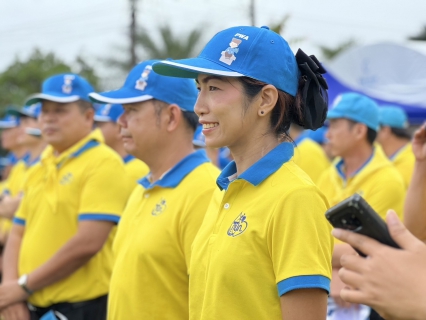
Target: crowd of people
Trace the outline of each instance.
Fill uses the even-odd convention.
[[[7,320],[204,319],[278,319],[303,320],[426,319],[426,279],[421,271],[426,260],[426,197],[426,127],[418,128],[413,139],[405,112],[397,106],[381,106],[366,96],[351,92],[342,94],[329,107],[323,68],[316,58],[299,50],[295,55],[281,36],[265,27],[234,27],[219,32],[210,40],[197,58],[178,60],[146,60],[134,66],[120,89],[97,93],[86,79],[76,74],[57,74],[45,80],[40,92],[29,97],[22,109],[9,108],[0,123],[2,147],[9,152],[2,174],[0,208],[0,241],[2,248],[0,296],[0,318]],[[324,216],[326,210],[354,194],[360,194],[387,223],[391,235],[402,249],[387,247],[370,238],[332,227]],[[366,258],[359,256],[354,248],[366,253]]]

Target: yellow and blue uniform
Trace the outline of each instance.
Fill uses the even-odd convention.
[[[402,218],[405,193],[405,187],[401,176],[380,148],[374,148],[372,155],[360,169],[353,175],[347,179],[344,172],[344,161],[338,158],[321,177],[318,186],[326,196],[331,206],[333,206],[347,198],[357,193],[361,195],[384,220],[389,209],[394,209],[401,219]]]
[[[133,186],[136,186],[138,180],[142,179],[141,178],[146,176],[149,172],[149,167],[142,161],[138,159],[131,155],[127,155],[127,156],[123,158],[123,160],[125,164],[125,168],[129,178],[130,182],[133,183]]]
[[[188,268],[193,240],[200,227],[215,186],[215,180],[220,171],[209,161],[203,149],[187,156],[158,181],[151,183],[148,176],[140,180],[130,198],[119,225],[113,248],[115,260],[111,281],[108,305],[108,319],[188,319]]]
[[[410,184],[414,169],[415,161],[415,157],[413,153],[411,143],[410,142],[393,155],[390,158],[391,162],[393,163],[395,167],[402,176],[404,181],[405,186],[408,190]]]
[[[215,191],[202,225],[194,241],[190,269],[190,319],[204,320],[211,319],[259,319],[282,320],[280,296],[297,289],[318,288],[329,291],[333,242],[331,235],[331,227],[323,215],[328,207],[327,200],[307,175],[291,159],[294,152],[292,143],[282,143],[236,178],[236,162],[231,162],[222,172],[217,180],[219,188]]]
[[[294,154],[294,162],[303,170],[308,174],[314,183],[318,183],[318,181],[323,172],[330,166],[330,162],[321,146],[310,138],[304,137],[299,142],[297,138],[295,141],[297,145]]]
[[[19,257],[19,275],[30,273],[45,263],[77,233],[79,221],[92,220],[118,222],[130,192],[122,159],[111,149],[98,140],[99,134],[96,130],[56,157],[53,147],[48,146],[42,154],[40,161],[29,169],[24,188],[24,197],[14,219],[14,223],[25,226]],[[29,303],[39,307],[45,307],[62,302],[76,302],[90,300],[108,293],[110,275],[112,266],[112,258],[111,245],[114,232],[111,232],[110,237],[102,249],[83,266],[69,276],[54,284],[39,290],[29,297]],[[111,180],[111,173],[124,178]]]

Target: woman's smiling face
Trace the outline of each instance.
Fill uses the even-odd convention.
[[[250,136],[250,131],[257,118],[257,111],[250,107],[250,103],[244,92],[243,86],[238,79],[230,77],[221,77],[206,75],[199,75],[197,79],[197,86],[199,91],[199,95],[195,107],[195,111],[199,117],[199,121],[203,126],[203,133],[206,138],[206,146],[216,148],[227,146],[230,147],[244,143]]]

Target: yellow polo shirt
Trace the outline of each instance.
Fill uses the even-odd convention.
[[[218,169],[209,162],[204,150],[199,150],[185,158],[159,180],[151,184],[147,177],[141,179],[131,196],[119,225],[113,248],[115,256],[115,262],[112,275],[108,303],[108,319],[188,319],[188,269],[192,242],[201,224],[215,186],[215,180],[219,173]]]
[[[133,186],[136,186],[137,182],[137,181],[146,176],[149,172],[150,171],[148,166],[142,161],[138,159],[131,155],[127,155],[127,156],[123,158],[123,160],[125,164],[125,168],[128,175]]]
[[[410,142],[393,155],[390,158],[390,159],[403,178],[406,189],[409,187],[411,180],[413,174],[415,161],[415,157],[412,150],[412,145]]]
[[[26,162],[24,159],[20,159],[12,168],[8,177],[5,183],[4,189],[3,192],[4,193],[8,194],[14,197],[18,195],[22,190],[24,184],[25,176],[28,167]]]
[[[24,197],[14,219],[14,223],[25,226],[19,257],[19,275],[28,274],[45,263],[77,233],[79,221],[94,220],[118,222],[130,193],[123,162],[115,152],[97,139],[98,133],[94,131],[83,139],[56,157],[53,149],[50,145],[42,154],[40,162],[29,169],[24,189]],[[34,293],[29,299],[30,303],[40,307],[44,307],[61,302],[77,302],[93,299],[108,293],[109,281],[112,265],[112,256],[111,247],[114,231],[110,233],[110,238],[101,250],[87,263],[69,276],[58,282]],[[113,177],[122,177],[114,180]]]
[[[344,163],[342,159],[337,159],[321,177],[318,186],[328,199],[331,207],[347,198],[357,193],[361,195],[384,220],[389,209],[394,209],[402,220],[404,200],[406,190],[401,176],[392,164],[387,158],[381,148],[374,148],[372,155],[366,162],[353,176],[348,179],[345,178],[344,169]]]
[[[282,320],[280,296],[297,289],[318,288],[329,291],[333,242],[331,235],[331,227],[323,215],[328,207],[326,199],[304,171],[290,160],[293,155],[293,144],[283,142],[235,179],[236,171],[235,162],[231,162],[222,172],[217,180],[218,188],[214,194],[201,227],[193,243],[190,271],[190,319],[195,320],[242,319],[247,320],[254,319]]]
[[[296,146],[294,153],[294,162],[303,170],[308,174],[314,183],[318,183],[318,181],[323,172],[330,166],[330,162],[321,146],[317,143],[309,138],[303,138],[299,143],[296,138],[297,148]]]

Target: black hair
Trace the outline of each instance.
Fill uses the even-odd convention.
[[[192,132],[195,132],[198,125],[198,121],[199,119],[196,113],[194,112],[184,110],[180,109],[181,110],[184,121],[188,129],[192,130]],[[163,108],[164,108],[171,104],[160,100],[154,99],[153,98],[154,109],[155,107],[158,124],[160,120],[160,116]]]
[[[81,112],[83,113],[88,110],[91,109],[93,109],[93,106],[91,102],[84,100],[81,99],[77,101],[77,103],[79,107]]]
[[[189,111],[185,111],[181,110],[183,115],[183,117],[188,127],[194,132],[195,132],[199,123],[199,119],[198,115],[194,112]]]
[[[367,142],[371,145],[373,145],[377,137],[377,131],[370,128],[366,126],[367,127],[367,131],[366,138]],[[346,119],[349,123],[350,127],[354,127],[353,126],[358,123],[361,123],[350,119]]]
[[[287,140],[292,140],[288,133],[291,123],[295,123],[295,124],[303,127],[303,107],[301,91],[301,83],[300,81],[299,89],[295,97],[294,97],[287,93],[278,89],[278,99],[272,111],[270,120],[271,128],[276,136],[281,137]],[[267,85],[266,83],[247,77],[240,77],[237,78],[242,85],[245,93],[248,98],[248,102],[246,105],[246,109],[255,96],[257,96],[263,87]]]
[[[408,129],[404,128],[392,128],[391,126],[391,133],[399,138],[409,140],[411,140],[412,136]]]
[[[374,130],[368,127],[367,128],[367,140],[371,146],[372,145],[373,145],[376,139],[377,135],[377,131]]]

